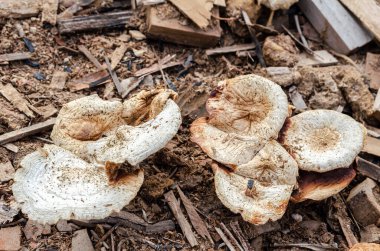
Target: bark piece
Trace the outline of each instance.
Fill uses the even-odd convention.
[[[26,114],[28,117],[33,118],[35,117],[33,113],[29,108],[30,105],[28,101],[26,101],[18,91],[10,84],[8,84],[0,86],[0,93],[10,102],[20,111]]]
[[[67,76],[68,78],[68,73],[66,72],[55,70],[57,71],[54,71],[50,85],[50,88],[55,89],[61,90],[64,89],[66,82]]]
[[[206,28],[209,24],[209,21],[211,17],[211,13],[206,7],[206,0],[194,0],[190,2],[191,1],[185,0],[169,0],[172,4],[176,6],[181,12],[193,21],[196,25],[202,29]]]
[[[182,231],[192,247],[199,245],[189,223],[182,212],[180,205],[175,196],[173,192],[174,191],[170,191],[164,195],[167,202],[174,216],[177,220],[179,225],[180,225]]]
[[[56,24],[57,20],[57,14],[59,2],[59,0],[43,0],[42,5],[42,19],[41,17],[42,23],[48,23],[54,26]]]
[[[21,230],[20,226],[14,226],[16,227],[2,228],[0,230],[0,250],[15,251],[19,250],[21,247]]]
[[[94,251],[94,248],[92,244],[86,229],[82,229],[75,232],[72,239],[72,251]]]
[[[20,52],[16,53],[2,54],[0,56],[0,62],[6,62],[22,60],[29,59],[31,58],[31,53],[27,52]]]
[[[369,76],[370,80],[370,88],[376,90],[378,90],[380,87],[380,54],[375,54],[368,52],[366,58],[365,71],[368,76]]]

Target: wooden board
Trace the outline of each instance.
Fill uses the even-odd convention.
[[[180,11],[181,12],[195,23],[199,28],[204,29],[209,25],[209,21],[211,17],[211,13],[206,7],[206,0],[169,0],[172,4],[176,6]]]
[[[188,25],[183,25],[179,20],[174,18],[162,19],[158,14],[157,7],[153,6],[147,7],[147,22],[148,26],[147,33],[147,37],[154,38],[169,42],[186,45],[201,47],[205,48],[215,46],[218,42],[221,36],[221,29],[218,23],[215,27],[204,30]]]
[[[378,1],[374,0],[339,0],[344,4],[362,23],[375,37],[379,42],[380,40],[380,5]]]
[[[365,72],[369,77],[370,79],[370,88],[373,89],[378,90],[380,87],[380,54],[376,54],[370,53],[368,52],[366,57]]]
[[[343,6],[338,0],[320,1],[322,0],[300,0],[298,4],[305,15],[327,44],[336,51],[340,53],[347,54],[360,47],[366,44],[372,40],[372,35],[359,24]]]
[[[305,52],[300,54],[298,64],[297,62],[296,66],[327,66],[334,65],[338,63],[338,60],[326,50],[321,50],[317,51],[314,51],[314,55],[311,55]]]
[[[39,0],[0,0],[0,17],[11,18],[24,18],[36,16],[39,14],[41,7],[41,1]]]

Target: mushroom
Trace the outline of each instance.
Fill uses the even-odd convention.
[[[206,108],[209,113],[209,119],[201,118],[194,121],[190,129],[191,133],[191,140],[199,145],[210,157],[219,162],[228,165],[238,165],[246,163],[270,140],[278,137],[278,134],[284,122],[288,115],[288,104],[286,95],[282,90],[280,86],[269,80],[256,75],[250,74],[219,82],[217,89],[207,101]]]
[[[176,97],[175,93],[171,91],[161,90],[155,90],[151,91],[143,91],[133,98],[122,103],[118,101],[104,101],[95,95],[82,98],[70,102],[63,107],[58,115],[56,124],[54,126],[51,136],[55,144],[69,150],[85,160],[104,166],[104,165],[121,164],[125,162],[133,166],[137,164],[166,145],[169,140],[175,135],[178,130],[181,123],[181,115],[180,110],[174,101],[170,99]]]
[[[237,166],[233,172],[228,171],[224,168],[220,167],[216,164],[213,164],[216,194],[223,204],[233,212],[241,214],[244,220],[254,224],[264,224],[269,220],[275,221],[281,218],[284,214],[294,186],[296,185],[296,179],[298,172],[298,168],[296,162],[280,144],[276,141],[272,140],[250,161],[243,165]]]
[[[271,26],[274,15],[274,13],[276,10],[283,9],[285,10],[290,8],[294,3],[298,2],[298,0],[259,0],[258,2],[260,6],[262,4],[269,8],[271,11],[269,18],[267,22],[266,26]]]
[[[355,176],[355,171],[350,166],[363,147],[366,133],[365,128],[359,123],[350,117],[341,113],[330,110],[314,110],[301,113],[289,119],[283,129],[280,137],[280,141],[297,162],[298,166],[302,171],[299,180],[300,187],[293,197],[298,202],[306,199],[321,200],[331,196],[344,189]]]
[[[93,164],[88,163],[78,157],[69,151],[54,145],[46,145],[42,148],[25,156],[21,162],[21,167],[16,172],[12,188],[15,199],[21,206],[23,212],[28,214],[29,219],[35,220],[41,223],[53,224],[62,219],[75,219],[79,220],[100,219],[106,217],[115,211],[119,211],[133,199],[137,194],[143,182],[144,175],[142,169],[132,173],[126,174],[116,182],[110,183],[105,171],[105,167],[98,167]]]

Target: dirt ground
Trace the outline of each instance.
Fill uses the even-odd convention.
[[[124,209],[137,215],[150,223],[168,220],[176,221],[162,194],[179,185],[197,209],[215,241],[214,245],[198,236],[199,247],[191,248],[178,225],[175,230],[159,234],[151,234],[120,225],[113,233],[111,238],[104,239],[103,247],[109,250],[227,250],[214,228],[222,222],[227,226],[230,222],[238,221],[245,235],[255,250],[311,250],[312,244],[321,245],[325,244],[338,250],[347,249],[347,243],[336,216],[341,214],[350,215],[344,201],[352,187],[364,180],[364,176],[358,174],[352,183],[339,194],[320,202],[309,201],[297,204],[291,203],[282,219],[274,223],[269,223],[264,226],[255,226],[243,221],[240,215],[233,214],[220,202],[215,193],[210,158],[195,144],[190,141],[189,126],[195,118],[205,113],[204,102],[220,80],[244,74],[254,73],[265,76],[261,67],[248,56],[238,56],[233,53],[208,57],[203,49],[177,45],[149,39],[137,41],[128,35],[128,30],[135,29],[145,31],[145,11],[140,8],[135,11],[135,16],[127,28],[93,31],[60,36],[55,27],[42,27],[39,18],[30,18],[21,20],[21,24],[36,50],[29,63],[18,61],[0,66],[0,82],[4,84],[10,83],[36,108],[52,104],[58,111],[65,103],[83,96],[96,94],[106,99],[121,99],[110,79],[106,84],[89,89],[73,92],[68,89],[58,90],[49,87],[54,70],[68,71],[68,82],[96,71],[96,67],[83,55],[76,50],[78,45],[85,45],[100,62],[124,42],[128,49],[115,71],[120,80],[132,77],[135,71],[151,65],[170,54],[177,54],[176,58],[184,58],[193,55],[193,63],[184,76],[179,76],[182,66],[165,69],[167,76],[177,88],[179,96],[179,102],[184,113],[183,122],[178,133],[166,147],[146,160],[140,165],[145,171],[145,180],[138,196]],[[73,231],[62,232],[53,225],[50,230],[33,239],[22,236],[22,250],[70,250]],[[347,103],[339,90],[329,90],[322,84],[311,90],[301,84],[299,91],[310,108],[336,108]],[[40,116],[32,119],[17,110],[4,97],[0,96],[0,135],[47,119]],[[40,138],[28,137],[13,142],[20,150],[16,153],[0,147],[0,163],[11,161],[16,170],[22,158],[45,144],[41,138],[49,140],[49,131],[35,135]],[[27,50],[14,27],[17,20],[1,20],[0,25],[0,54]],[[233,33],[226,23],[222,22],[223,32],[219,47],[251,41],[249,37],[240,37]],[[88,227],[93,246],[97,244],[100,237],[115,224],[101,223]],[[156,71],[151,78],[130,93],[127,98],[141,90],[165,85],[161,73]],[[12,181],[0,183],[0,201],[8,203],[14,200],[11,191]],[[363,64],[364,53],[369,50],[376,51],[375,46],[370,45],[351,56],[359,66]],[[12,221],[0,226],[18,225],[25,228],[27,216],[19,212]],[[312,49],[327,48],[320,42],[312,42]],[[275,21],[287,17],[284,11],[276,14]],[[288,246],[289,243],[310,245],[306,248]],[[146,50],[142,56],[136,56],[132,50]],[[345,106],[344,112],[351,115],[353,111],[349,106]],[[71,222],[72,230],[84,228]],[[375,157],[362,156],[375,162],[380,162]],[[358,235],[359,230],[354,224],[352,231]],[[261,33],[258,38],[263,41],[266,34]],[[36,79],[36,73],[43,76],[41,80]],[[282,88],[288,93],[289,86]],[[319,94],[323,99],[317,99]],[[346,63],[343,59],[340,64]]]

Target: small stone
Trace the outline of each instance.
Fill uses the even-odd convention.
[[[56,225],[57,230],[61,232],[69,232],[73,231],[72,227],[70,226],[66,220],[59,220],[57,224]]]
[[[129,30],[129,33],[133,39],[140,41],[146,39],[146,36],[144,34],[137,30]]]
[[[21,230],[20,226],[15,226],[17,227],[4,228],[0,229],[0,250],[15,251],[19,250],[21,247]]]
[[[0,182],[5,182],[10,180],[13,179],[15,171],[13,166],[11,162],[9,161],[8,161],[4,163],[0,163]]]
[[[94,250],[93,246],[89,237],[86,229],[82,229],[75,232],[72,239],[72,251],[94,251]]]

